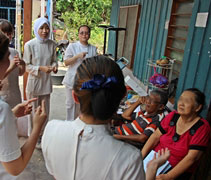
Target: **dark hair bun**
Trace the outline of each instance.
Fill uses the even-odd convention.
[[[95,118],[103,120],[106,120],[110,118],[116,111],[119,105],[120,98],[115,98],[113,94],[113,90],[112,92],[110,88],[108,89],[110,90],[106,89],[101,89],[92,93],[92,97],[91,101],[93,114]]]

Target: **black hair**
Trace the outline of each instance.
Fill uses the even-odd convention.
[[[78,34],[80,30],[82,27],[87,27],[89,33],[91,33],[91,28],[87,25],[81,25],[78,29]]]
[[[205,104],[205,94],[198,89],[196,88],[189,88],[183,91],[188,91],[192,92],[195,96],[195,100],[197,105],[202,105],[201,109],[198,111],[198,114],[202,111]]]
[[[163,104],[165,106],[167,104],[168,100],[168,94],[167,93],[163,91],[158,89],[153,89],[155,90],[152,90],[150,94],[154,94],[159,95],[160,99],[160,104]]]
[[[13,33],[14,30],[12,25],[8,20],[4,19],[0,19],[0,30],[4,33]]]
[[[112,60],[105,56],[97,56],[89,58],[83,61],[81,65],[78,67],[73,88],[76,95],[80,103],[80,108],[82,113],[85,114],[94,116],[96,119],[105,120],[110,119],[117,110],[119,106],[121,99],[125,96],[126,88],[124,82],[124,77],[121,70],[117,64]],[[113,76],[117,79],[117,83],[112,83],[109,88],[101,88],[97,90],[81,90],[82,84],[92,79],[95,74],[105,75],[105,77],[109,77]]]
[[[7,53],[9,44],[9,40],[6,36],[1,30],[0,33],[0,60],[2,60],[6,53]]]

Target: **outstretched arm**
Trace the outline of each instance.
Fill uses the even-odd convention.
[[[156,176],[157,169],[167,161],[170,155],[170,152],[167,147],[165,150],[163,149],[160,151],[158,151],[157,157],[155,152],[154,158],[147,164],[146,176],[146,180],[154,180]]]
[[[35,115],[33,119],[33,127],[32,132],[30,136],[27,140],[26,142],[21,149],[21,155],[18,159],[8,162],[2,162],[2,164],[7,171],[9,173],[15,176],[19,174],[23,171],[31,157],[33,152],[35,148],[36,143],[38,139],[42,126],[44,123],[47,117],[45,110],[45,102],[43,101],[41,106],[38,107],[36,111]]]
[[[113,135],[116,139],[123,140],[127,140],[136,142],[145,143],[145,142],[148,138],[149,137],[144,134],[130,135],[121,135],[115,134]]]

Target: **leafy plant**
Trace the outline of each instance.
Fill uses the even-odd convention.
[[[103,44],[103,42],[104,30],[97,27],[100,24],[109,24],[110,20],[110,14],[111,10],[112,0],[61,0],[57,0],[56,3],[56,7],[57,11],[62,15],[58,18],[63,21],[65,25],[64,29],[68,34],[69,40],[73,41],[77,40],[78,28],[80,25],[85,24],[91,27],[92,29],[90,42],[98,47],[100,51],[101,51]]]

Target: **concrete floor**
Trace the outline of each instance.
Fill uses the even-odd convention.
[[[47,172],[41,150],[35,149],[35,150],[31,159],[25,171],[22,176],[24,176],[19,180],[54,180],[54,178]],[[65,120],[66,115],[65,102],[65,90],[63,85],[59,86],[53,86],[53,92],[51,95],[51,101],[50,120],[55,119]],[[21,138],[22,141],[26,139],[25,138]]]
[[[54,178],[47,172],[41,150],[35,149],[35,150],[31,159],[25,170],[17,177],[10,176],[6,175],[9,177],[2,179],[1,177],[0,179],[3,180],[54,180]],[[51,101],[50,120],[54,119],[58,119],[65,120],[66,115],[65,102],[65,89],[63,85],[54,85],[53,88],[53,92],[51,95]],[[25,142],[26,138],[22,137],[19,138],[21,144],[23,144]],[[20,86],[22,89],[22,78],[20,78]]]

